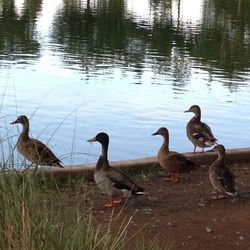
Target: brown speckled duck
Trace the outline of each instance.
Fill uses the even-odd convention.
[[[53,166],[63,168],[61,162],[47,146],[40,141],[29,137],[29,122],[28,118],[24,115],[21,115],[13,122],[10,124],[15,124],[19,123],[23,125],[23,129],[18,139],[17,144],[17,149],[19,152],[21,154],[28,160],[38,165]]]
[[[235,178],[234,174],[233,174],[229,168],[225,166],[225,149],[223,145],[218,145],[214,146],[214,151],[218,154],[218,158],[209,166],[209,175],[210,181],[212,185],[216,192],[216,196],[211,198],[218,200],[218,199],[222,199],[225,197],[224,194],[235,197],[237,196]],[[219,193],[223,194],[224,195],[219,195]]]
[[[95,171],[94,176],[95,181],[100,189],[111,197],[111,203],[103,205],[106,207],[112,208],[115,204],[119,204],[124,203],[126,199],[126,196],[130,191],[132,195],[139,194],[146,194],[142,192],[144,189],[136,184],[133,180],[120,170],[116,168],[110,166],[108,159],[108,155],[109,137],[106,133],[102,132],[97,134],[94,138],[89,139],[88,142],[94,142],[96,141],[102,144],[102,152],[97,162]],[[120,200],[114,200],[118,198]]]
[[[201,148],[203,153],[205,147],[210,147],[216,144],[216,140],[217,140],[214,136],[209,126],[205,123],[201,122],[201,110],[199,106],[197,105],[193,105],[187,110],[183,112],[192,112],[195,114],[193,118],[189,121],[186,127],[186,131],[188,139],[194,144],[194,148],[193,152],[194,154],[197,146]]]
[[[153,136],[157,135],[161,135],[164,139],[163,143],[158,152],[157,159],[162,168],[166,169],[167,171],[171,173],[171,177],[168,177],[165,179],[173,182],[177,182],[179,178],[180,173],[187,172],[188,172],[195,169],[195,168],[199,166],[194,162],[185,157],[183,154],[169,150],[169,133],[166,127],[160,127],[158,131],[152,134]]]

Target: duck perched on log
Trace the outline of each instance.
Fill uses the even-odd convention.
[[[210,181],[212,185],[216,192],[216,196],[211,198],[216,200],[225,198],[224,194],[234,197],[238,196],[237,195],[236,188],[235,176],[234,175],[228,167],[226,167],[225,162],[225,149],[223,145],[218,144],[214,147],[214,151],[217,153],[218,157],[209,167],[209,175]],[[219,195],[219,193],[223,194],[224,195]]]
[[[102,132],[90,139],[86,141],[93,142],[98,141],[102,146],[102,151],[96,164],[96,168],[94,173],[94,177],[95,181],[100,189],[111,197],[111,203],[106,204],[103,206],[111,208],[118,204],[124,203],[129,192],[133,195],[140,194],[145,194],[144,189],[137,184],[128,176],[125,173],[118,169],[110,166],[108,158],[108,154],[109,138],[108,134]]]
[[[18,124],[18,123],[22,124],[23,129],[19,137],[16,145],[17,147],[18,152],[24,156],[25,158],[33,163],[38,165],[53,166],[63,168],[62,163],[55,155],[50,149],[49,147],[44,144],[40,141],[29,137],[29,122],[28,118],[24,115],[19,115],[15,121],[10,124]]]
[[[202,148],[202,152],[204,152],[204,148],[206,147],[210,147],[216,144],[216,139],[213,134],[210,127],[205,123],[201,122],[201,110],[199,106],[197,105],[193,105],[187,110],[183,112],[192,112],[194,113],[194,117],[187,123],[186,129],[186,133],[189,140],[193,143],[194,147],[193,153],[195,153],[196,147],[198,147]]]
[[[163,143],[158,152],[157,159],[162,168],[166,169],[167,171],[171,173],[171,177],[167,177],[166,180],[174,182],[177,182],[179,178],[180,173],[187,172],[193,170],[199,166],[196,163],[192,161],[182,154],[174,151],[170,151],[169,148],[169,132],[167,128],[163,127],[161,127],[156,132],[152,134],[153,136],[157,135],[161,135],[163,138]]]

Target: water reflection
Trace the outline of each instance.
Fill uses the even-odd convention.
[[[64,1],[64,5],[57,14],[53,26],[53,38],[55,43],[64,44],[64,51],[68,56],[64,63],[69,64],[77,64],[79,59],[83,70],[98,70],[98,68],[119,66],[120,67],[131,67],[137,71],[139,76],[146,67],[150,67],[156,74],[164,74],[173,68],[173,77],[176,82],[189,80],[191,67],[190,58],[198,62],[198,67],[202,67],[208,70],[211,76],[215,75],[220,77],[217,73],[218,68],[224,72],[223,77],[245,81],[249,79],[243,77],[239,73],[249,69],[249,23],[245,2],[239,5],[235,2],[221,1],[219,5],[212,1],[204,1],[202,6],[200,0],[198,7],[203,9],[202,13],[198,12],[202,17],[194,15],[195,21],[191,19],[192,12],[183,17],[182,12],[187,12],[188,1],[183,1],[183,8],[180,1],[151,1],[147,8],[148,16],[137,14],[133,8],[130,12],[131,1],[125,2],[121,0],[115,1],[105,1],[98,2]],[[137,5],[138,1],[133,1],[132,7]],[[142,5],[141,13],[145,13]],[[176,6],[174,13],[172,5]]]
[[[84,144],[83,134],[87,139],[102,130],[112,133],[111,159],[125,159],[152,155],[158,147],[158,143],[153,143],[149,135],[159,127],[167,126],[174,138],[171,142],[172,148],[181,151],[189,150],[189,144],[185,134],[185,123],[191,118],[183,115],[183,111],[195,103],[204,108],[205,121],[211,124],[217,138],[223,138],[221,142],[230,147],[248,145],[245,125],[248,119],[249,99],[249,29],[250,25],[248,1],[206,0],[118,0],[114,1],[106,0],[101,1],[95,0],[37,0],[29,1],[0,0],[0,62],[1,116],[10,115],[6,122],[14,120],[17,114],[24,113],[29,116],[35,113],[32,118],[32,132],[35,136],[42,135],[41,141],[49,141],[56,154],[60,156],[75,154],[77,159],[65,159],[66,163],[73,162],[94,161],[91,157],[84,158],[79,152],[89,153],[92,149]],[[237,120],[231,120],[232,112],[238,116]],[[18,134],[11,130],[12,135]],[[9,129],[6,124],[7,135]],[[239,141],[238,137],[245,137]]]
[[[23,57],[27,59],[35,57],[33,55],[39,56],[40,43],[37,41],[36,32],[36,24],[35,26],[36,19],[41,9],[42,1],[43,0],[25,1],[24,2],[21,13],[19,13],[14,0],[1,0],[0,3],[1,8],[0,17],[0,48],[1,54],[8,55],[8,59],[13,60]]]

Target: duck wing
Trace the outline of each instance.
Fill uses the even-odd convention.
[[[220,170],[220,174],[221,178],[220,177],[221,184],[222,184],[224,188],[226,193],[236,193],[236,185],[235,176],[229,168],[225,167],[224,168]]]
[[[50,149],[50,148],[40,141],[36,139],[30,139],[25,145],[25,147],[29,155],[28,159],[35,163],[45,165],[49,165],[49,166],[53,165],[57,165],[62,167],[60,163],[62,163],[61,162]]]
[[[138,192],[143,191],[143,188],[139,187],[128,175],[121,170],[113,167],[109,167],[109,168],[105,170],[106,174],[107,177],[113,182],[115,187],[119,189],[125,189],[134,191],[134,193]]]
[[[187,128],[188,137],[189,135],[190,139],[196,141],[196,143],[204,146],[210,146],[214,145],[217,139],[214,136],[212,132],[210,127],[205,123],[201,122],[190,122]]]
[[[168,156],[168,161],[171,165],[173,167],[179,168],[180,170],[180,172],[187,172],[195,169],[199,166],[195,162],[189,159],[184,155],[180,153],[175,152],[171,152]]]

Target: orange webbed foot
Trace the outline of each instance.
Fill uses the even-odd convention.
[[[113,203],[116,204],[123,204],[125,202],[125,198],[121,198],[120,200],[114,200]]]
[[[113,200],[112,198],[111,203],[108,203],[103,206],[107,208],[112,208],[117,204],[123,204],[125,202],[125,198],[121,198],[120,200]]]

